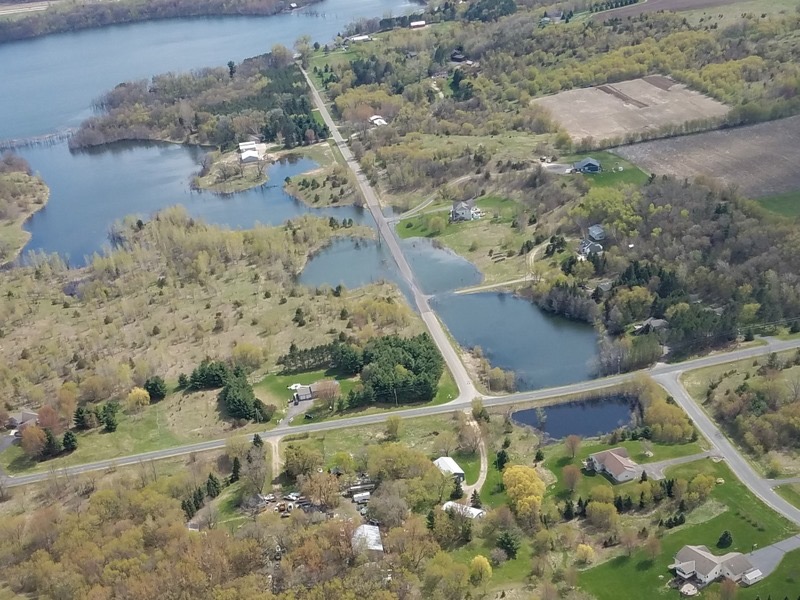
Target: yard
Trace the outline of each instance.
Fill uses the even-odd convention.
[[[764,209],[784,217],[793,218],[800,216],[800,190],[795,191],[756,199],[757,201]]]
[[[725,551],[750,552],[756,543],[760,547],[784,539],[795,532],[795,528],[780,516],[763,506],[733,475],[723,462],[715,463],[708,459],[669,469],[667,477],[688,477],[700,472],[724,479],[725,483],[716,487],[711,493],[716,505],[724,506],[724,512],[700,523],[693,523],[689,512],[687,524],[667,531],[662,540],[662,553],[653,561],[641,550],[634,551],[630,556],[623,554],[597,566],[582,572],[579,578],[580,586],[600,600],[637,600],[654,597],[667,592],[665,587],[671,576],[667,568],[676,552],[685,544],[706,545],[716,553],[723,554],[715,545],[721,533],[726,530],[732,533],[734,545]],[[679,598],[678,591],[670,591],[670,597]],[[781,568],[786,568],[789,561],[785,561]],[[780,580],[780,574],[776,574],[775,581]]]
[[[800,509],[800,484],[785,484],[774,489],[779,495],[792,504]]]
[[[600,162],[603,170],[601,173],[584,175],[586,182],[593,187],[615,187],[630,184],[638,187],[645,184],[648,180],[648,174],[632,163],[619,156],[607,151],[598,151],[585,154],[563,157],[559,162],[570,164],[577,162],[586,157],[594,158]]]

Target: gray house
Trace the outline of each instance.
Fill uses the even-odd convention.
[[[469,221],[480,218],[480,211],[474,204],[474,200],[454,202],[450,214],[450,222]]]
[[[600,243],[606,239],[606,233],[602,225],[598,224],[594,224],[588,228],[588,239],[593,242]]]
[[[573,169],[575,172],[586,173],[598,173],[602,171],[601,163],[598,161],[590,157],[587,157],[580,161],[573,164]]]

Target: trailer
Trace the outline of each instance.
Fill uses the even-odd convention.
[[[357,504],[365,504],[369,501],[371,494],[370,492],[364,492],[358,493],[353,495],[353,501]]]

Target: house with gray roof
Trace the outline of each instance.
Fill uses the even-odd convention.
[[[642,467],[630,459],[627,449],[623,447],[619,447],[591,454],[586,461],[586,468],[595,472],[608,474],[615,482],[620,483],[633,480],[639,478],[642,472]]]
[[[719,556],[715,555],[705,546],[686,545],[679,550],[669,568],[674,570],[678,577],[685,580],[695,579],[702,585],[706,585],[722,577],[728,578],[736,582],[742,582],[749,583],[754,582],[760,577],[760,571],[754,567],[746,556],[737,552],[732,552]]]
[[[573,171],[581,173],[598,173],[602,171],[602,167],[600,162],[593,158],[587,157],[573,164]]]

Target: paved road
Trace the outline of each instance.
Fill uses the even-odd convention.
[[[664,471],[667,468],[677,465],[693,462],[711,456],[713,452],[702,452],[702,453],[659,461],[642,465],[649,478],[656,480],[660,480],[665,478]]]
[[[800,525],[800,509],[794,506],[779,496],[773,489],[769,481],[761,477],[705,412],[689,395],[679,380],[681,370],[656,375],[654,379],[665,388],[668,392],[689,416],[700,431],[715,447],[720,455],[724,457],[733,473],[757,496],[766,504],[795,524]]]
[[[418,286],[411,268],[401,250],[393,229],[384,216],[375,191],[358,164],[344,138],[340,133],[324,102],[307,73],[302,70],[312,93],[312,97],[332,136],[348,166],[354,174],[369,209],[378,227],[381,236],[392,254],[402,276],[407,282],[414,298],[416,305],[429,333],[439,349],[452,375],[459,390],[459,400],[470,400],[479,395],[470,378],[464,365],[457,354],[437,317],[431,308],[426,297]]]
[[[800,549],[800,535],[796,535],[766,547],[753,551],[747,555],[754,567],[759,569],[763,573],[765,577],[771,573],[776,569],[786,553],[795,550]]]
[[[790,477],[792,478],[776,479],[771,479],[767,480],[771,487],[776,487],[789,484],[796,484],[800,483],[800,477]]]
[[[460,398],[443,405],[413,408],[364,416],[343,418],[289,427],[285,424],[260,434],[265,441],[282,437],[290,433],[300,434],[373,424],[383,422],[390,414],[408,418],[448,413],[468,408],[472,398]],[[720,353],[672,365],[659,364],[650,369],[642,371],[658,379],[667,376],[677,377],[686,371],[759,356],[774,351],[800,348],[800,340],[784,341],[769,339],[767,345],[748,348],[725,353]],[[617,386],[633,379],[637,373],[631,373],[576,383],[569,385],[502,396],[484,396],[484,405],[489,406],[513,405],[568,395],[593,393]],[[68,474],[78,474],[186,455],[191,453],[223,449],[228,438],[224,438],[162,450],[67,467]],[[43,481],[51,477],[48,472],[8,477],[8,485],[13,487]],[[775,496],[766,480],[759,480]],[[712,437],[707,435],[713,443]]]

